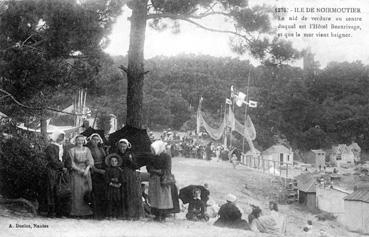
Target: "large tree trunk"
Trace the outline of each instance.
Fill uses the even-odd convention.
[[[141,128],[143,123],[143,114],[142,110],[143,102],[143,94],[144,72],[144,48],[146,25],[147,8],[148,0],[133,0],[132,3],[132,10],[130,36],[130,42],[128,54],[128,65],[127,76],[128,80],[127,95],[127,111],[126,124],[139,128]]]

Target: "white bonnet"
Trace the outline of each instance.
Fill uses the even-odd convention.
[[[90,135],[87,139],[89,141],[93,138],[91,137],[97,136],[98,137],[100,141],[98,142],[103,143],[103,141],[101,137],[98,133],[94,133]]]
[[[58,130],[53,131],[49,136],[50,138],[53,142],[57,142],[56,141],[61,134],[65,135],[64,131]]]
[[[158,140],[154,142],[151,145],[151,146],[154,151],[155,155],[159,155],[165,151],[166,149],[166,143],[160,140]]]
[[[236,196],[232,194],[228,194],[226,197],[226,200],[230,202],[234,202],[238,199],[237,198]]]
[[[127,144],[129,150],[132,146],[131,143],[126,139],[121,139],[117,142],[119,143],[123,142],[123,143]]]

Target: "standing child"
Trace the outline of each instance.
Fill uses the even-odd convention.
[[[194,191],[193,195],[193,199],[189,202],[188,213],[186,214],[186,218],[189,220],[200,221],[198,220],[203,220],[207,221],[210,219],[209,218],[205,213],[205,204],[201,199],[201,190],[196,188]]]
[[[105,178],[106,186],[107,184],[106,190],[107,212],[107,217],[112,218],[116,218],[121,217],[122,211],[122,196],[121,192],[123,183],[123,179],[122,170],[119,166],[122,164],[122,159],[119,155],[115,154],[111,154],[106,157],[105,162],[108,168],[106,169]]]

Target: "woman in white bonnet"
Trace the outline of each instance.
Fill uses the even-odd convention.
[[[122,213],[123,218],[133,220],[137,220],[143,216],[142,196],[141,187],[141,181],[139,173],[137,170],[139,167],[137,164],[136,155],[131,151],[132,145],[127,139],[123,138],[118,141],[116,154],[122,158],[122,162],[121,167],[123,171],[123,179],[125,184],[122,188],[122,199],[123,203],[122,207],[123,215]]]
[[[56,217],[66,216],[69,214],[65,207],[61,204],[66,204],[67,200],[63,200],[57,196],[57,189],[59,185],[59,180],[62,174],[67,172],[67,169],[65,165],[65,160],[63,144],[65,135],[63,131],[54,131],[50,136],[51,142],[46,148],[45,152],[47,161],[47,194],[48,216],[52,217],[58,216]]]
[[[250,226],[248,224],[246,220],[242,219],[242,211],[238,208],[236,204],[237,198],[236,196],[232,194],[228,194],[226,197],[226,203],[221,206],[218,212],[219,216],[218,220],[213,224],[220,227],[238,228],[236,229],[239,229],[250,230]]]
[[[171,191],[171,185],[161,185],[161,178],[165,173],[170,174],[171,172],[171,157],[165,153],[166,145],[163,141],[159,140],[154,142],[151,146],[154,157],[151,165],[147,165],[147,170],[150,174],[149,183],[149,189],[148,193],[149,197],[149,201],[151,205],[151,211],[155,216],[154,220],[159,221],[164,221],[167,215],[173,207],[173,203]]]
[[[94,160],[94,165],[91,169],[91,175],[93,190],[92,188],[93,196],[93,207],[94,217],[97,219],[104,219],[106,211],[105,192],[105,161],[106,153],[102,145],[103,141],[98,133],[93,133],[88,139],[87,147],[90,149],[92,156]]]

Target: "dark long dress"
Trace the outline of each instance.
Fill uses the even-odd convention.
[[[123,217],[129,219],[138,219],[143,216],[142,195],[141,186],[141,182],[140,173],[135,170],[139,167],[136,163],[135,156],[129,151],[127,151],[123,154],[120,152],[117,153],[122,157],[122,165],[121,167],[123,171],[123,179],[125,184],[122,189],[122,200],[123,204],[122,207],[123,213]]]
[[[122,217],[122,212],[123,214],[122,207],[122,188],[124,187],[124,183],[122,169],[118,167],[110,167],[106,169],[105,177],[106,183],[106,190],[107,212],[107,216],[112,217]],[[111,183],[116,185],[118,184],[122,185],[119,187],[115,187],[109,184],[111,184]]]
[[[104,174],[99,173],[93,170],[92,169],[91,175],[92,183],[93,203],[93,207],[94,217],[98,219],[101,219],[105,217],[106,211],[105,188],[105,181]],[[91,154],[94,160],[94,167],[98,169],[105,170],[105,157],[106,155],[104,149],[101,147],[92,147],[91,145],[87,146],[91,149]]]
[[[206,210],[205,204],[201,199],[197,199],[193,198],[189,203],[188,212],[185,217],[189,220],[197,220],[206,219],[205,212],[205,208]]]
[[[59,160],[59,148],[56,144],[51,144],[47,146],[45,151],[47,162],[47,182],[46,191],[48,210],[48,216],[68,216],[70,211],[70,198],[65,199],[61,199],[57,196],[56,192],[59,185],[59,180],[63,172],[63,168],[69,166],[65,163],[67,163],[67,157],[65,152],[64,152],[62,161]],[[68,174],[63,176],[68,180],[65,181],[70,182]]]
[[[240,229],[250,230],[250,227],[246,220],[241,219],[242,215],[242,214],[236,205],[232,204],[234,203],[227,202],[227,203],[222,205],[218,213],[220,217],[219,218],[214,224],[215,225],[221,227],[226,227]]]

